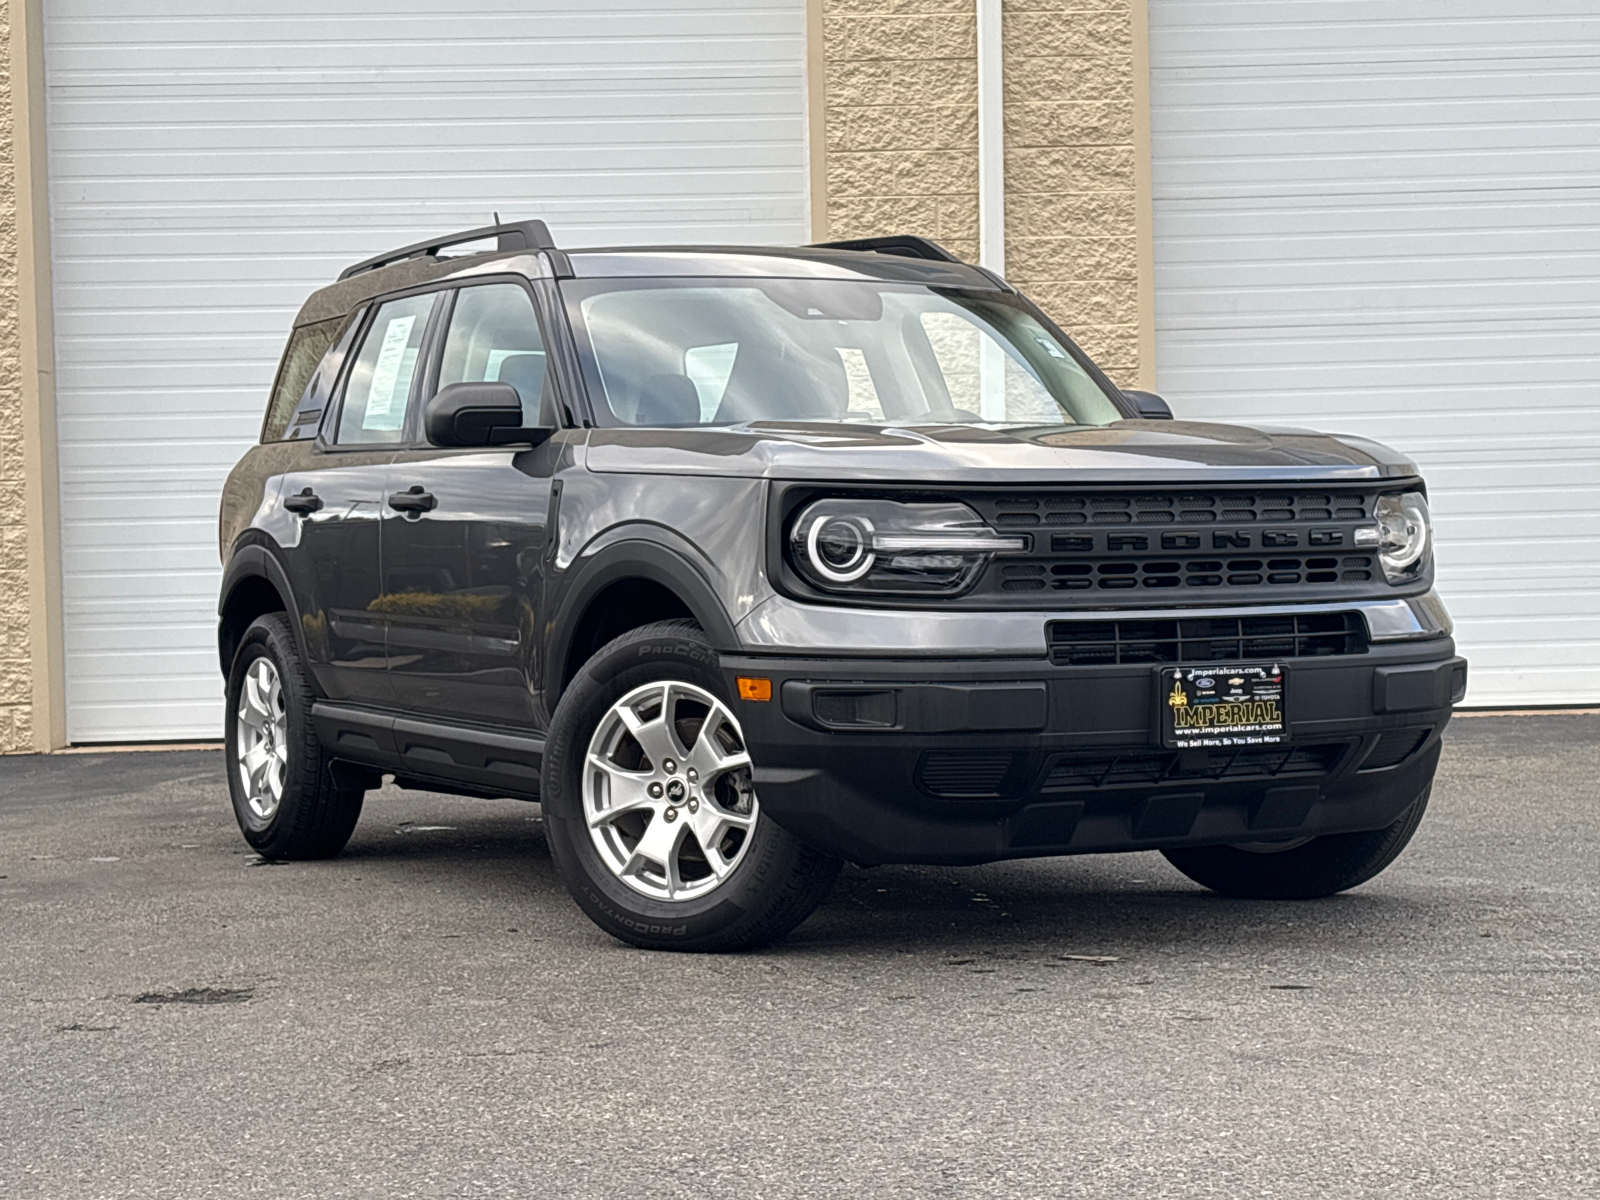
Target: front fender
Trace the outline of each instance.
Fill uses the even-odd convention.
[[[609,534],[605,545],[593,553],[579,556],[568,571],[550,628],[545,691],[549,710],[553,712],[562,690],[561,669],[583,616],[592,601],[609,585],[627,579],[644,579],[669,589],[684,602],[716,650],[727,653],[739,648],[733,622],[710,580],[708,571],[681,549],[667,544],[662,532],[648,525]]]

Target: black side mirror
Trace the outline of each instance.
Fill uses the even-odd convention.
[[[472,447],[528,443],[538,445],[552,435],[553,428],[523,428],[523,410],[520,395],[512,385],[500,382],[462,382],[445,386],[425,404],[423,419],[425,435],[431,444],[442,447]]]
[[[1123,389],[1122,394],[1134,405],[1139,419],[1152,420],[1174,420],[1171,408],[1161,396],[1151,392]]]

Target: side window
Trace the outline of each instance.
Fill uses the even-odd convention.
[[[429,314],[436,294],[425,294],[391,301],[380,306],[367,332],[346,383],[335,442],[342,445],[399,443],[402,439],[406,408]]]
[[[292,439],[286,435],[290,421],[317,368],[332,347],[344,323],[343,317],[296,328],[292,331],[280,365],[261,436],[262,444]]]
[[[315,439],[323,424],[323,418],[334,397],[343,364],[350,353],[365,310],[359,309],[340,320],[342,330],[335,344],[325,354],[301,396],[281,440],[291,441]]]
[[[522,400],[524,426],[538,427],[547,377],[545,351],[530,296],[520,285],[501,283],[464,288],[458,293],[445,343],[438,384],[440,388],[459,382],[505,382],[516,388]]]

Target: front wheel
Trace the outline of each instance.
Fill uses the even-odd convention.
[[[271,613],[255,620],[242,637],[228,678],[225,745],[230,792],[235,814],[246,842],[268,859],[314,859],[335,856],[346,844],[359,818],[365,794],[323,751],[312,723],[312,686],[285,614]]]
[[[1395,860],[1410,841],[1423,817],[1430,794],[1425,789],[1411,807],[1389,826],[1375,831],[1328,835],[1283,844],[1281,850],[1269,843],[1181,848],[1162,851],[1169,862],[1190,879],[1218,893],[1233,897],[1263,899],[1308,899],[1328,896],[1357,886],[1375,877]]]
[[[736,714],[725,697],[715,652],[694,623],[659,622],[624,634],[597,652],[566,691],[555,713],[546,743],[541,794],[553,859],[576,902],[597,925],[623,941],[645,948],[714,951],[745,949],[771,942],[801,923],[824,898],[842,864],[812,850],[763,815],[752,781],[752,764]]]

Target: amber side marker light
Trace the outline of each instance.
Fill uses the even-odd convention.
[[[737,685],[740,698],[749,701],[770,701],[772,696],[772,682],[769,678],[749,677],[737,677]]]

